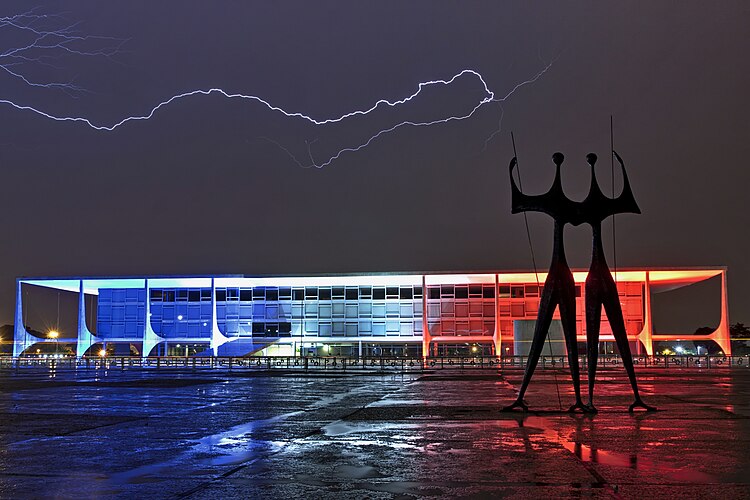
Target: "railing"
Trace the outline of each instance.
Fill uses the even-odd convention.
[[[418,371],[444,369],[467,369],[524,370],[528,357],[523,356],[505,356],[501,357],[479,356],[406,357],[365,357],[343,356],[310,357],[272,356],[230,357],[151,357],[147,358],[133,357],[15,357],[5,356],[0,358],[0,369],[40,368],[58,370],[101,369],[170,369],[269,370],[309,371],[313,370],[370,371]],[[750,356],[704,356],[683,355],[679,356],[632,356],[633,364],[640,368],[688,368],[693,369],[750,368]],[[567,369],[568,361],[566,356],[541,356],[537,369]],[[599,357],[599,368],[622,367],[622,359],[618,356],[607,355]],[[582,371],[587,367],[586,357],[581,355],[579,362]]]

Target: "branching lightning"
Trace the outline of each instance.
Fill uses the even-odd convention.
[[[64,82],[40,82],[27,76],[29,67],[44,66],[54,69],[61,69],[53,63],[64,56],[99,57],[111,58],[118,53],[126,40],[110,37],[86,35],[78,31],[79,23],[66,23],[64,18],[60,15],[39,14],[35,9],[25,13],[0,18],[0,31],[13,32],[11,36],[18,37],[23,43],[0,52],[0,69],[12,78],[18,80],[31,87],[62,90],[74,98],[87,90],[76,84],[72,81]],[[8,100],[2,100],[3,103],[14,105],[20,109],[34,109],[26,106],[18,106]],[[95,46],[87,50],[81,50],[78,46],[84,44]]]
[[[305,120],[316,127],[340,123],[351,118],[370,114],[381,108],[396,108],[417,99],[426,88],[437,86],[449,86],[462,78],[475,78],[480,84],[482,97],[466,112],[425,121],[405,120],[377,131],[357,145],[346,147],[324,160],[315,160],[311,147],[315,141],[306,141],[309,162],[302,162],[286,147],[277,141],[266,137],[261,138],[276,145],[290,157],[298,166],[305,168],[325,168],[345,154],[359,152],[381,137],[404,127],[426,127],[470,119],[483,106],[494,103],[501,105],[501,114],[497,129],[485,140],[485,148],[491,139],[499,133],[502,122],[502,105],[519,89],[540,79],[552,67],[550,62],[534,76],[517,84],[501,97],[491,90],[485,79],[479,72],[472,69],[463,69],[449,78],[430,80],[418,84],[416,90],[406,97],[395,100],[380,99],[370,106],[333,117],[317,118],[299,111],[289,111],[268,101],[260,96],[227,91],[221,88],[197,89],[176,94],[158,103],[145,114],[128,116],[110,124],[96,123],[84,116],[59,116],[30,105],[22,104],[10,99],[0,98],[0,102],[21,111],[29,111],[47,119],[63,122],[77,122],[98,131],[112,132],[130,122],[150,120],[162,109],[180,101],[199,96],[217,95],[230,100],[245,100],[257,103],[273,112],[279,113],[289,118]],[[63,21],[60,16],[41,14],[31,11],[26,13],[8,17],[0,17],[0,29],[16,30],[29,38],[28,43],[0,52],[0,67],[5,73],[29,86],[61,90],[74,97],[87,90],[72,82],[39,82],[27,77],[23,70],[23,65],[38,64],[56,68],[51,62],[63,54],[79,56],[101,56],[110,58],[119,52],[125,40],[107,37],[82,35],[77,30],[77,23],[49,28],[50,21],[55,21],[58,25]],[[89,43],[94,42],[103,46],[90,50],[82,50],[76,46],[84,42]]]

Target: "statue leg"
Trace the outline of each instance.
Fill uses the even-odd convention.
[[[511,411],[518,406],[527,412],[528,408],[524,402],[523,398],[527,389],[540,357],[556,305],[558,301],[556,295],[552,288],[545,283],[541,299],[531,346],[522,384],[516,401],[512,404],[503,408],[502,411]]]
[[[578,356],[578,350],[576,330],[575,299],[575,285],[571,276],[570,283],[561,291],[560,298],[560,313],[562,325],[566,346],[567,355],[571,373],[575,396],[575,404],[570,407],[568,411],[573,412],[577,409],[584,411],[588,410],[581,400],[579,363]]]
[[[653,412],[657,409],[644,403],[639,395],[636,378],[622,312],[616,288],[612,282],[613,287],[609,289],[604,298],[603,304],[615,338],[621,357],[632,387],[635,399],[634,403],[630,405],[629,411],[633,411],[635,407],[640,407]]]
[[[595,291],[593,286],[587,281],[585,301],[586,317],[587,350],[588,380],[588,407],[591,412],[596,412],[597,410],[593,403],[595,382],[598,361],[599,347],[599,338],[601,322],[601,313],[602,303],[600,295]]]

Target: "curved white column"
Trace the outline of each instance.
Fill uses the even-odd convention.
[[[80,279],[79,290],[78,326],[76,353],[77,357],[82,357],[88,350],[91,346],[100,341],[88,328],[86,321],[86,312],[84,286],[84,281]]]
[[[212,306],[212,332],[210,346],[214,356],[218,356],[218,350],[220,346],[230,341],[230,339],[220,332],[218,325],[217,312],[215,279],[211,277],[211,292],[212,296],[211,300]]]
[[[13,357],[19,357],[25,350],[36,342],[36,338],[29,334],[25,328],[23,320],[22,287],[21,280],[17,280],[16,309],[15,313],[14,328]]]
[[[145,279],[145,322],[142,345],[142,350],[141,354],[142,358],[148,357],[151,351],[155,346],[164,341],[163,337],[156,334],[152,329],[150,317],[151,317],[150,308],[150,291],[149,280]]]

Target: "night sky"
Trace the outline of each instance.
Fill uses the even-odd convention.
[[[611,191],[609,121],[613,114],[615,147],[624,159],[642,214],[617,217],[617,266],[729,266],[730,321],[750,323],[747,192],[750,185],[749,42],[750,8],[746,2],[552,2],[392,1],[203,2],[199,1],[89,1],[41,2],[37,13],[60,14],[81,33],[127,40],[112,57],[63,55],[46,65],[32,61],[13,68],[34,81],[73,81],[87,92],[29,86],[6,72],[0,72],[0,98],[60,116],[81,116],[108,126],[130,115],[146,114],[159,102],[184,91],[213,88],[259,96],[277,106],[323,119],[372,106],[379,99],[397,100],[415,92],[419,82],[449,78],[464,69],[477,70],[497,97],[554,63],[535,83],[519,88],[506,102],[483,105],[470,119],[428,127],[402,127],[320,169],[299,167],[274,141],[308,164],[308,143],[314,159],[322,161],[404,120],[425,121],[468,112],[484,96],[480,80],[467,75],[450,86],[432,87],[404,106],[321,126],[274,112],[257,103],[212,96],[191,97],[160,109],[151,120],[129,123],[109,133],[78,123],[58,122],[0,104],[3,235],[0,245],[0,322],[12,323],[16,276],[224,274],[288,274],[447,270],[531,269],[531,258],[522,215],[511,215],[507,166],[513,155],[509,131],[515,133],[525,192],[545,192],[553,179],[552,152],[564,152],[563,183],[569,197],[580,200],[589,191],[588,151],[600,154],[599,177],[606,193]],[[538,267],[545,271],[551,250],[552,222],[547,216],[529,215]],[[590,227],[567,229],[567,254],[572,267],[587,268],[590,255]],[[6,25],[0,28],[1,51],[28,43],[28,37]],[[689,301],[674,309],[678,328],[698,327]],[[27,11],[28,2],[3,2],[1,17]],[[116,42],[90,38],[74,46],[80,50],[110,46]],[[604,227],[611,266],[611,224]]]

